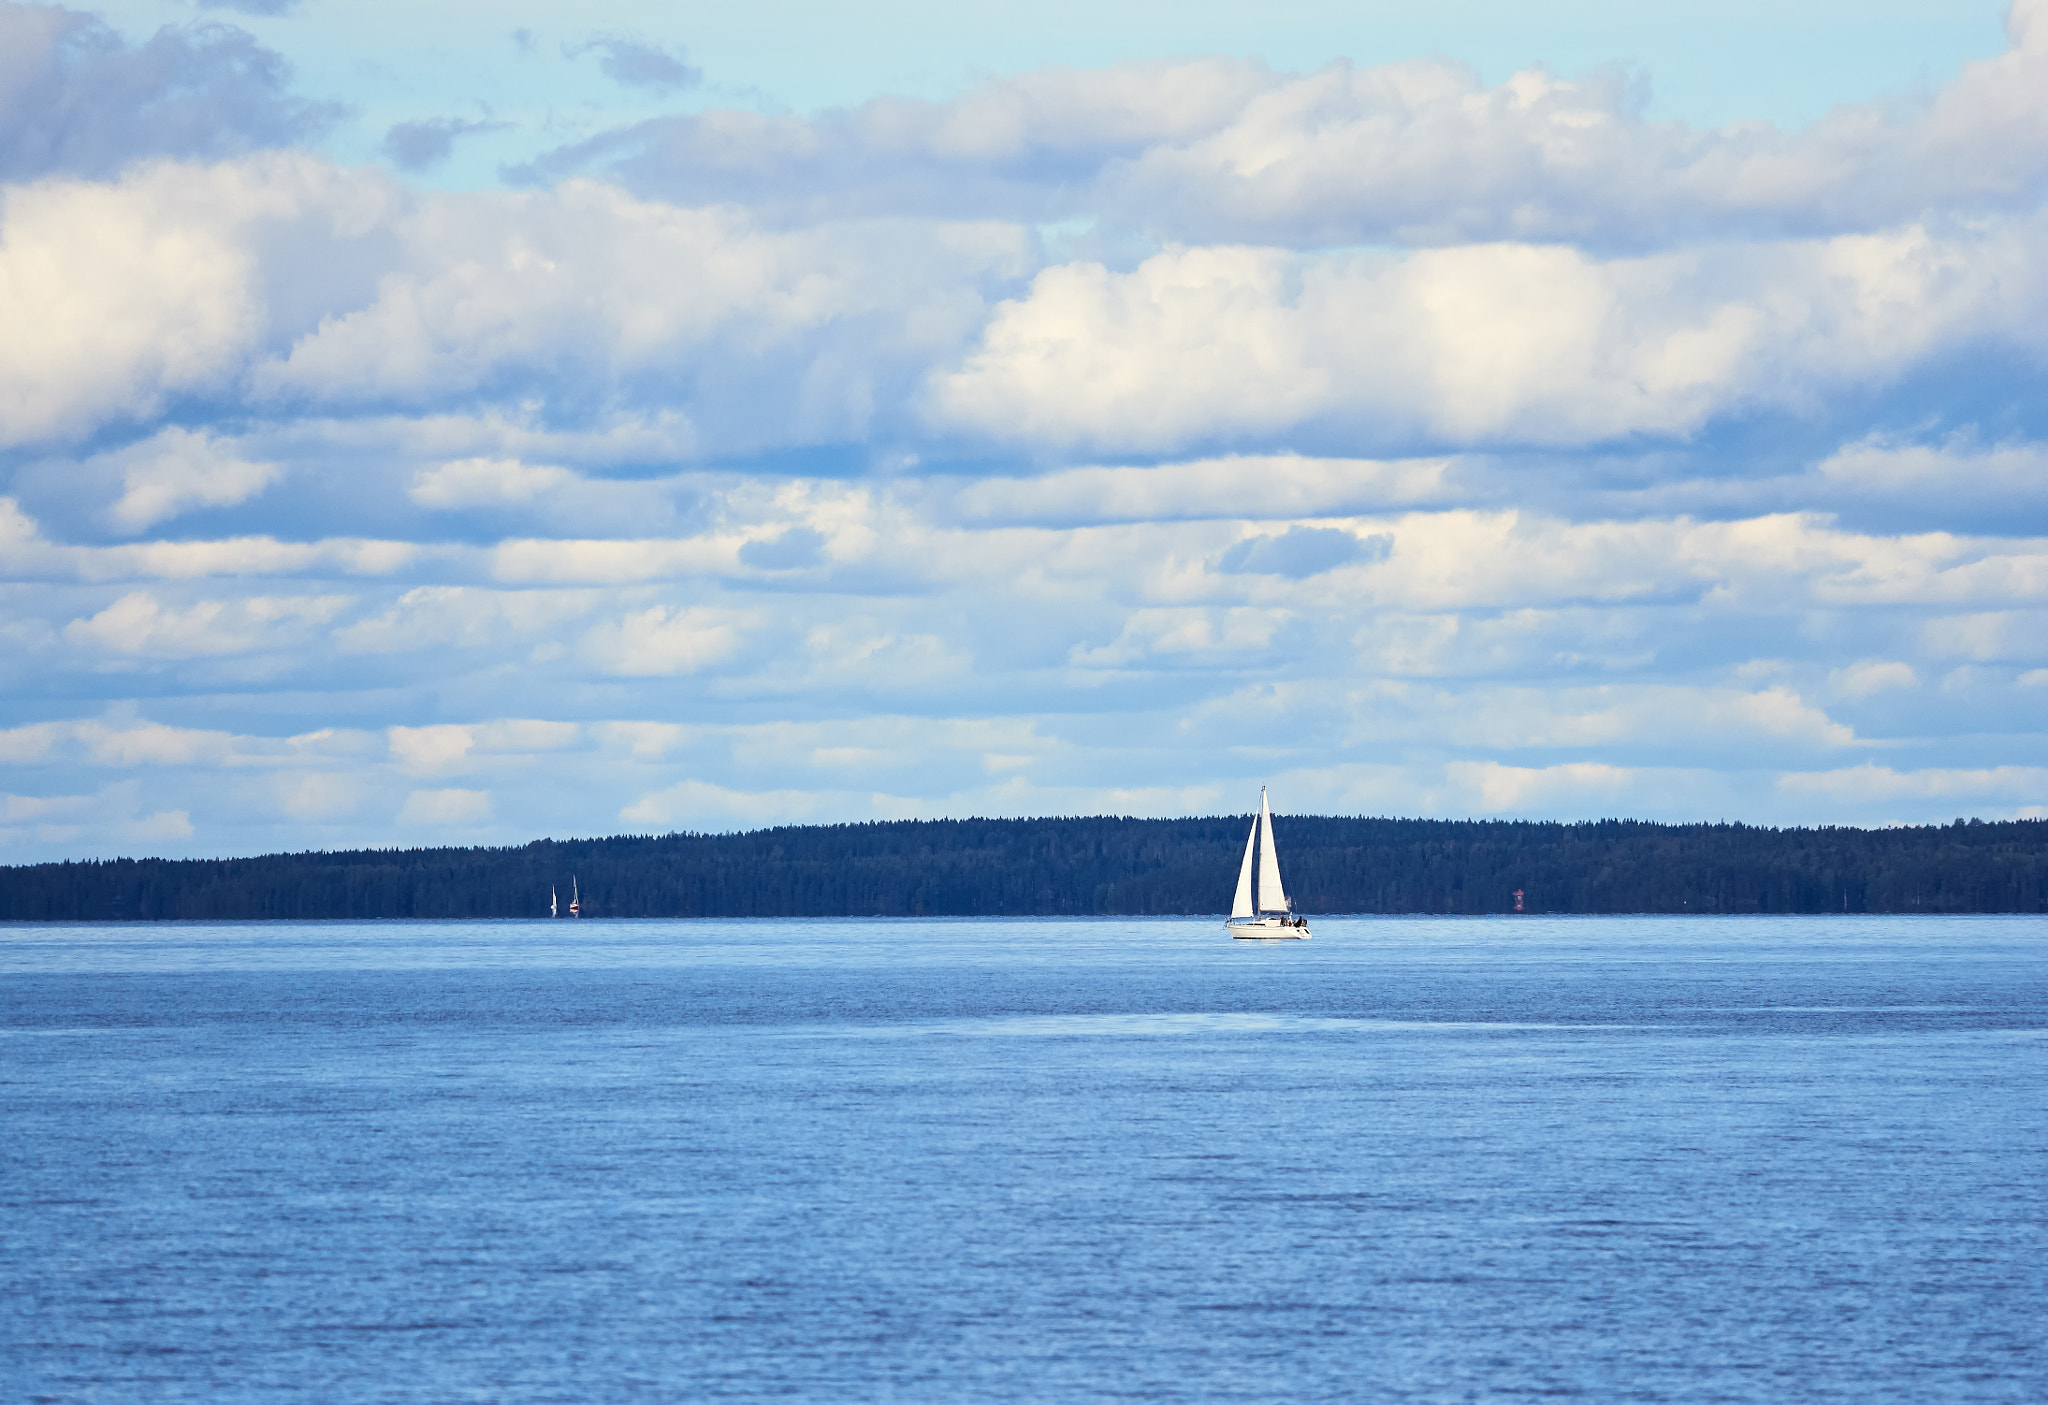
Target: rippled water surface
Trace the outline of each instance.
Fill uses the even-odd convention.
[[[1232,943],[1218,921],[883,921],[0,926],[0,1397],[68,1401],[1488,1401],[1541,1395],[1602,1401],[2032,1401],[2048,1398],[2048,923],[2036,918],[1554,919],[1321,919],[1312,943]]]

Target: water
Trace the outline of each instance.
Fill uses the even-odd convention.
[[[1540,1395],[1603,1401],[2032,1401],[2048,1396],[2048,923],[2038,918],[1321,920],[1312,943],[1231,943],[1217,921],[880,921],[287,924],[0,928],[0,1398],[73,1401],[1488,1401]]]

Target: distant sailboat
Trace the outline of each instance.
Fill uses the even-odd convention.
[[[1265,790],[1262,786],[1260,811],[1248,835],[1230,918],[1226,925],[1234,938],[1251,940],[1274,939],[1308,939],[1311,935],[1305,918],[1290,916],[1290,904],[1281,882],[1274,843],[1270,810]],[[1256,902],[1254,891],[1254,850],[1258,853]]]
[[[576,879],[572,874],[572,899],[567,910],[572,917],[580,917],[580,897]]]
[[[558,897],[556,888],[551,885],[550,909],[550,917],[558,917]]]

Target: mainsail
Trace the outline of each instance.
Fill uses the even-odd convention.
[[[1286,912],[1291,909],[1281,881],[1274,844],[1270,811],[1264,787],[1262,787],[1259,829],[1261,841],[1261,855],[1258,889],[1258,907],[1260,911]],[[1247,850],[1247,867],[1250,860]]]

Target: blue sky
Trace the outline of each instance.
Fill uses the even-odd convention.
[[[0,3],[0,688],[0,862],[124,853],[209,854],[954,814],[1241,812],[1264,783],[1284,811],[1864,824],[2041,813],[2048,802],[2048,416],[2041,393],[2048,342],[2048,5],[1382,5],[1047,7],[963,18],[951,7],[587,6],[127,2],[92,12]]]

